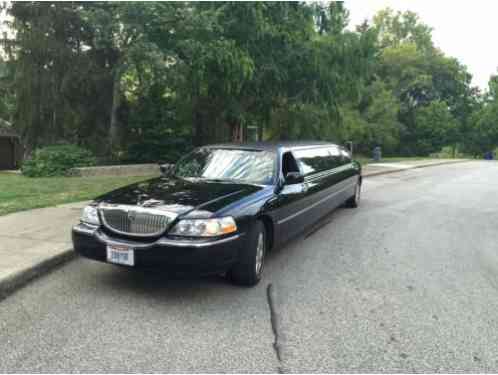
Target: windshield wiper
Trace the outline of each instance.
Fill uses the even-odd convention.
[[[236,184],[242,184],[249,185],[260,186],[262,185],[254,182],[253,182],[237,179],[225,179],[215,178],[193,177],[183,177],[175,176],[178,178],[189,181],[195,181],[211,183],[215,183]]]
[[[230,183],[234,182],[235,180],[228,179],[210,178],[200,178],[201,181],[211,182],[215,182]]]

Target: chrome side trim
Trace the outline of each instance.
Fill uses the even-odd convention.
[[[309,175],[305,177],[305,181],[314,181],[314,180],[330,176],[337,173],[351,169],[352,163],[349,163],[329,170],[327,170]]]
[[[347,186],[323,198],[309,206],[285,218],[278,221],[277,224],[282,224],[304,213],[331,198],[339,194],[348,189],[352,189],[356,185],[354,184]]]
[[[94,235],[98,228],[98,226],[94,226],[89,224],[83,223],[82,223],[75,225],[73,228],[74,231],[83,234],[90,235]]]
[[[146,249],[158,246],[185,247],[201,248],[208,247],[233,241],[243,236],[245,233],[241,233],[228,237],[212,241],[206,241],[198,242],[194,241],[178,240],[174,240],[163,238],[161,238],[154,242],[145,244],[121,239],[115,239],[108,236],[104,233],[100,231],[95,231],[93,234],[99,241],[105,244],[118,245],[116,246],[123,245],[131,247],[135,249]]]
[[[179,247],[192,247],[199,248],[212,246],[233,241],[241,237],[244,234],[237,234],[231,237],[223,238],[218,240],[205,242],[195,243],[187,241],[178,241],[166,239],[160,239],[156,244],[161,245]]]

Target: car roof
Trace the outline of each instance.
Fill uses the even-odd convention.
[[[204,147],[215,148],[228,148],[233,149],[252,150],[271,151],[275,151],[279,149],[291,149],[312,147],[327,146],[337,146],[336,144],[328,142],[320,141],[281,141],[279,142],[259,142],[237,143],[228,143],[208,145]]]

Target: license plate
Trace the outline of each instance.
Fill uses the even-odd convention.
[[[134,250],[130,247],[118,245],[107,245],[107,262],[118,264],[130,266],[134,266]]]

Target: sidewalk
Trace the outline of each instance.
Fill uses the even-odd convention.
[[[81,202],[60,206],[38,209],[0,216],[0,300],[13,291],[37,276],[51,269],[57,265],[72,258],[75,253],[71,251],[72,246],[70,228],[78,222],[81,211],[86,202]]]
[[[72,247],[70,230],[72,226],[78,222],[81,211],[87,202],[80,202],[53,207],[38,209],[0,216],[0,300],[34,278],[50,270],[60,264],[75,257]],[[444,164],[463,162],[463,159],[455,160],[434,159],[417,161],[367,164],[363,169],[363,176],[367,177]]]
[[[400,162],[377,162],[365,165],[363,168],[363,176],[368,177],[385,174],[394,173],[406,170],[422,168],[429,167],[446,164],[460,163],[461,162],[469,161],[469,159],[428,159],[424,160],[412,160]]]

